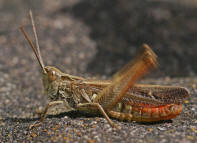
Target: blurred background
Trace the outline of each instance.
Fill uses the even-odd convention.
[[[28,73],[34,75],[38,73],[38,65],[31,50],[19,29],[19,26],[23,25],[33,40],[33,35],[28,14],[29,9],[32,9],[35,18],[42,55],[46,65],[55,65],[63,71],[72,74],[94,76],[110,76],[133,58],[143,43],[147,43],[155,51],[158,56],[159,64],[159,68],[154,72],[154,76],[169,76],[173,77],[194,76],[197,74],[197,20],[197,0],[146,0],[142,1],[136,0],[61,0],[14,0],[10,1],[4,0],[0,0],[0,70],[7,72],[15,77],[22,76]]]

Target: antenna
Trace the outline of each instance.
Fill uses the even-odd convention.
[[[37,52],[34,46],[33,45],[33,44],[29,37],[26,33],[23,27],[20,27],[20,29],[24,35],[26,39],[31,47],[39,63],[43,71],[46,72],[44,68],[44,64],[43,66],[40,60]]]
[[[35,40],[36,41],[36,45],[37,51],[40,61],[44,68],[44,65],[42,57],[40,51],[39,45],[38,38],[36,30],[35,23],[33,17],[32,11],[30,9],[29,14],[31,21],[33,31]]]

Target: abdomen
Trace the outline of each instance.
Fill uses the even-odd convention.
[[[180,113],[181,109],[181,105],[175,104],[170,104],[154,107],[147,107],[149,106],[140,107],[136,106],[128,105],[122,103],[118,103],[117,106],[117,108],[108,111],[108,115],[111,117],[121,120],[123,120],[132,121],[130,120],[141,122],[152,122],[171,119],[175,117]]]

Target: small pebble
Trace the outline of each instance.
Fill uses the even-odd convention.
[[[163,127],[157,127],[159,130],[164,131],[167,129]]]

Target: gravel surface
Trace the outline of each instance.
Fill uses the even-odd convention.
[[[197,60],[197,42],[195,37],[197,37],[197,21],[196,17],[197,9],[197,2],[194,0],[173,0],[169,1],[157,0],[134,1],[126,0],[63,0],[20,0],[14,1],[0,0],[0,106],[0,142],[82,142],[86,143],[103,142],[107,143],[114,142],[149,142],[154,143],[177,142],[197,142],[197,67],[195,63]],[[153,84],[172,85],[178,85],[186,87],[190,91],[190,96],[184,104],[182,112],[177,118],[165,122],[161,122],[153,124],[141,124],[134,122],[124,122],[112,120],[121,127],[120,131],[112,129],[107,123],[104,118],[76,112],[61,113],[54,116],[52,110],[51,113],[40,127],[29,129],[30,125],[39,120],[39,116],[34,112],[47,104],[47,98],[43,94],[43,89],[41,79],[40,69],[30,48],[18,28],[22,24],[33,39],[33,36],[28,16],[28,11],[31,7],[35,16],[41,50],[45,65],[54,65],[63,71],[70,74],[86,77],[91,77],[99,79],[104,79],[108,78],[130,60],[135,55],[141,44],[145,42],[149,44],[157,54],[160,65],[149,77],[138,82]]]

